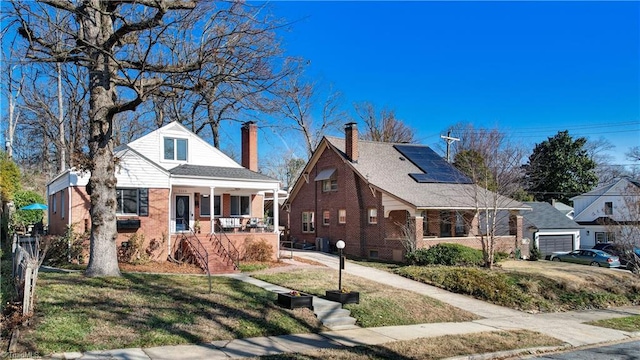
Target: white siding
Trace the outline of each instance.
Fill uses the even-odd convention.
[[[67,188],[71,186],[86,186],[90,177],[90,172],[78,172],[74,170],[67,170],[52,181],[48,185],[47,191],[49,196],[50,195],[54,194],[63,189]]]
[[[630,214],[625,201],[629,201],[625,194],[628,194],[628,188],[629,182],[625,180],[620,180],[608,191],[600,196],[591,196],[589,195],[574,197],[574,206],[576,215],[574,221],[592,221],[600,217],[609,217],[616,221],[635,220]],[[604,209],[606,201],[613,203],[613,215],[606,215]]]
[[[382,196],[382,204],[384,211],[384,217],[388,217],[390,212],[396,210],[405,210],[411,212],[415,217],[414,211],[416,209],[400,201],[395,198],[383,193]]]
[[[168,170],[184,163],[195,165],[230,167],[241,167],[240,165],[216,148],[212,146],[177,122],[173,122],[134,141],[127,145],[151,161]],[[187,139],[188,143],[187,156],[187,162],[182,161],[164,160],[163,151],[165,137]]]
[[[116,169],[117,187],[128,187],[165,188],[169,188],[169,174],[155,166],[131,151],[125,151],[121,155],[119,164]]]

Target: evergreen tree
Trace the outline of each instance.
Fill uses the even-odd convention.
[[[585,145],[588,139],[581,137],[574,140],[565,130],[536,145],[525,166],[525,174],[528,192],[534,195],[535,200],[549,202],[553,199],[568,203],[571,197],[590,191],[599,182],[595,171],[596,162],[589,157]]]

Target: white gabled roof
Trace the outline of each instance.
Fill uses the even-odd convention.
[[[127,146],[136,151],[150,161],[167,170],[182,164],[187,163],[193,165],[229,167],[243,167],[218,149],[208,143],[177,121],[174,121],[131,142]],[[163,145],[165,137],[188,139],[188,162],[169,161],[163,159]]]

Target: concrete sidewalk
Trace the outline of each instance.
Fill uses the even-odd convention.
[[[473,321],[474,324],[483,325],[499,330],[508,330],[523,329],[535,331],[548,335],[563,341],[573,346],[591,345],[606,342],[621,341],[640,336],[640,334],[626,332],[582,324],[591,321],[640,314],[640,306],[601,310],[579,311],[560,313],[531,314],[492,304],[475,299],[468,296],[449,292],[439,288],[408,279],[382,270],[360,265],[347,261],[345,267],[344,272],[394,287],[419,293],[439,300],[443,302],[483,317],[484,319]],[[295,256],[315,261],[332,268],[338,269],[338,257],[331,254],[312,251],[294,251]]]
[[[583,324],[589,321],[633,315],[640,315],[640,307],[630,307],[605,310],[580,311],[548,314],[530,314],[483,302],[463,295],[452,293],[380,270],[347,262],[344,272],[391,286],[419,293],[439,300],[483,317],[483,319],[469,322],[424,324],[370,328],[356,328],[345,330],[329,331],[316,334],[300,334],[216,341],[209,344],[165,346],[148,348],[140,348],[55,354],[56,359],[95,359],[152,360],[197,359],[219,359],[240,358],[308,351],[316,349],[348,347],[360,345],[376,345],[396,341],[493,331],[524,329],[535,331],[551,336],[565,342],[569,346],[581,346],[640,338],[640,333],[632,333],[592,326]],[[318,252],[296,251],[295,256],[316,261],[336,270],[338,266],[338,256]],[[285,288],[258,280],[243,274],[234,274],[228,276],[277,292],[290,290]]]

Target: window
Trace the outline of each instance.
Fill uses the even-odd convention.
[[[380,258],[379,257],[379,253],[378,250],[369,250],[369,258],[376,259]]]
[[[217,196],[214,196],[214,216],[220,216],[222,215],[221,208],[221,198],[219,195],[215,195]]]
[[[338,212],[338,220],[339,224],[345,224],[346,222],[346,209],[339,209]]]
[[[231,215],[235,216],[250,215],[250,201],[249,196],[231,196],[230,200],[231,202]]]
[[[614,242],[615,240],[615,234],[611,232],[595,232],[595,237],[596,243],[605,243]]]
[[[322,180],[322,191],[324,192],[337,191],[338,188],[337,184],[337,180],[333,179]]]
[[[168,138],[164,138],[164,160],[170,160],[187,161],[187,139]]]
[[[315,231],[314,220],[314,212],[302,212],[302,232],[305,233],[312,233]]]
[[[210,206],[211,208],[210,201],[210,195],[201,195],[200,198],[200,215],[203,216],[210,216]],[[219,216],[221,215],[220,208],[220,196],[215,194],[214,199],[214,216]]]
[[[122,214],[138,214],[138,194],[137,189],[116,189],[117,203],[117,208],[116,212]]]
[[[370,208],[368,211],[368,220],[369,224],[377,224],[377,209],[375,208]]]
[[[450,211],[441,211],[440,214],[440,237],[450,237],[452,236],[451,231],[451,226],[452,222],[451,213]]]
[[[122,215],[131,215],[148,216],[148,189],[144,188],[138,189],[132,189],[116,188],[117,206],[116,213]]]
[[[65,199],[64,192],[61,191],[60,194],[60,202],[61,214],[61,218],[63,218],[64,220],[65,214]]]
[[[422,210],[424,211],[421,211],[422,223],[422,232],[423,236],[429,236],[428,221],[428,213],[426,210]]]
[[[52,204],[53,212],[56,213],[57,211],[56,205],[56,201],[57,193],[56,193],[51,196],[52,198]]]
[[[607,215],[613,215],[613,203],[611,202],[605,202],[604,205],[604,214]]]
[[[466,235],[465,222],[464,215],[460,212],[456,212],[455,233],[456,236],[464,236]]]
[[[326,210],[324,211],[323,212],[323,225],[326,226],[330,225],[330,211]]]

